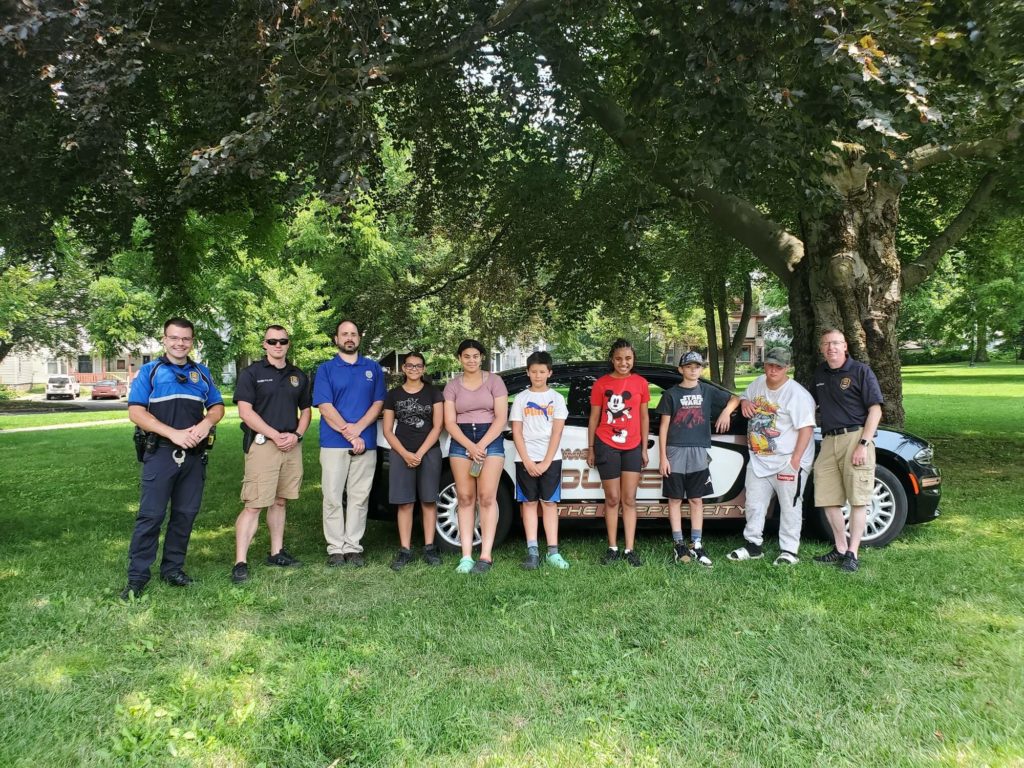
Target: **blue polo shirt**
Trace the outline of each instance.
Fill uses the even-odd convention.
[[[213,383],[212,377],[208,368],[191,360],[182,365],[175,365],[164,356],[142,366],[132,383],[128,399],[128,405],[140,405],[147,408],[151,414],[161,422],[175,429],[186,429],[200,422],[209,408],[223,402],[222,395]]]
[[[883,403],[883,397],[875,374],[867,365],[848,356],[841,367],[832,370],[825,361],[815,370],[813,396],[821,411],[821,427],[824,433],[838,428],[863,426],[866,421],[868,408],[873,405]]]
[[[386,393],[383,369],[377,362],[359,355],[354,363],[348,363],[337,355],[331,359],[321,364],[316,371],[313,388],[313,405],[318,407],[326,402],[332,404],[346,422],[351,423],[360,420],[376,401],[383,402]],[[321,448],[352,448],[351,443],[321,418],[319,431]],[[371,423],[361,434],[367,450],[376,449],[376,423]]]

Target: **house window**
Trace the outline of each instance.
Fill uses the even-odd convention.
[[[93,367],[92,358],[87,355],[79,355],[78,360],[77,369],[79,373],[93,373]]]
[[[142,364],[145,364],[150,362],[152,358],[151,359],[151,355],[145,354],[142,357]]]
[[[763,337],[763,324],[760,320],[756,324],[756,337]]]
[[[116,364],[116,371],[126,371],[126,359],[117,359]]]
[[[738,358],[740,362],[749,363],[751,358],[751,351],[750,347],[744,347],[740,353],[739,358]]]
[[[65,360],[47,360],[46,364],[47,368],[47,372],[49,375],[58,374],[67,374],[67,365]]]
[[[503,370],[502,365],[502,353],[498,352],[494,352],[492,356],[491,370],[495,372],[499,372]]]

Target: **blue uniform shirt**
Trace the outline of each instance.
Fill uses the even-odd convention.
[[[821,411],[821,427],[824,433],[838,428],[863,426],[866,421],[868,408],[873,405],[883,403],[883,397],[876,377],[870,367],[848,356],[841,367],[832,370],[824,361],[815,371],[813,396]]]
[[[223,402],[222,395],[213,383],[212,377],[208,368],[189,359],[184,365],[177,365],[163,357],[142,366],[133,382],[129,393],[128,404],[145,406],[153,416],[163,423],[175,429],[186,429],[193,426],[203,419],[206,409]]]
[[[316,371],[313,388],[313,405],[318,407],[324,403],[331,403],[346,422],[351,423],[360,420],[375,402],[384,400],[386,394],[383,370],[377,362],[359,355],[354,363],[347,363],[338,355],[321,364]],[[352,448],[352,444],[340,433],[331,427],[325,419],[321,419],[319,431],[321,448]],[[361,434],[367,450],[376,449],[376,423],[371,423]]]

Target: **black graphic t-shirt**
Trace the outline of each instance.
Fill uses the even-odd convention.
[[[656,409],[657,413],[671,416],[668,434],[667,445],[711,448],[711,433],[714,422],[730,399],[730,394],[701,380],[696,387],[686,388],[677,385],[665,390]]]
[[[403,447],[411,451],[418,450],[433,427],[433,404],[443,402],[443,396],[440,390],[431,385],[425,385],[419,392],[409,393],[401,386],[397,387],[389,392],[384,400],[383,409],[393,411],[395,415],[395,433]]]

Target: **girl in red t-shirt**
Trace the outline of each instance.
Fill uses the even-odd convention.
[[[625,543],[624,558],[634,567],[642,566],[642,561],[633,549],[637,519],[636,494],[642,468],[648,464],[647,442],[649,431],[648,405],[650,398],[648,382],[641,376],[632,372],[636,354],[630,342],[620,338],[613,343],[609,355],[612,371],[594,382],[591,394],[591,408],[588,430],[588,465],[597,468],[603,484],[606,527],[609,547],[601,562],[607,565],[620,559],[617,538],[620,501]]]

